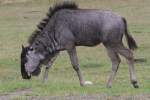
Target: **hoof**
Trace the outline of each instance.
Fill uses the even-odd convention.
[[[112,86],[110,85],[105,86],[108,88],[112,88]]]
[[[81,87],[85,86],[85,82],[81,82],[80,85]]]
[[[106,87],[108,88],[112,88],[112,83],[110,82],[108,82]]]
[[[139,85],[137,84],[132,85],[135,87],[133,88],[139,88]]]
[[[139,86],[137,82],[138,81],[133,81],[135,82],[132,82],[134,88],[139,88]]]

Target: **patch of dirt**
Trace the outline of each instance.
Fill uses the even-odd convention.
[[[65,97],[61,96],[63,97],[59,96],[57,96],[51,97],[53,96],[47,97],[49,96],[45,97],[29,97],[28,100],[150,100],[150,95],[143,95],[143,94],[131,96],[111,96],[105,95],[99,94],[101,95],[81,95],[83,96],[78,95],[74,95],[64,96]]]
[[[150,100],[150,94],[142,94],[130,96],[121,96],[117,95],[119,96],[113,96],[105,95],[99,94],[101,95],[96,94],[98,95],[76,95],[60,96],[26,96],[26,99],[29,100]],[[17,100],[17,96],[25,96],[24,95],[24,94],[29,93],[32,91],[30,90],[26,89],[28,90],[20,90],[16,92],[2,96],[0,96],[0,100],[10,100],[14,98],[16,98]],[[19,100],[19,97],[18,98],[18,100]]]
[[[33,93],[31,89],[19,89],[21,90],[17,90],[17,91],[5,94],[1,94],[0,96],[0,100],[10,100],[14,99],[19,100],[21,96],[25,97],[28,100],[150,100],[150,94],[144,94],[128,95],[115,95],[113,96],[105,94],[106,95],[102,94],[88,95],[89,94],[83,95],[73,95],[69,94],[71,95],[61,96],[31,96],[31,93]]]
[[[0,100],[12,100],[10,99],[16,97],[20,96],[24,96],[24,95],[32,93],[32,90],[30,89],[20,89],[22,90],[17,90],[17,91],[5,94],[0,95]]]

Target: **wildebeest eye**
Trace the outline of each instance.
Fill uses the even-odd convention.
[[[33,51],[33,47],[30,47],[29,50],[32,51]]]

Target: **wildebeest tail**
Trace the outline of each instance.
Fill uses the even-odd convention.
[[[125,34],[128,45],[130,49],[134,50],[138,48],[138,47],[135,40],[134,39],[130,33],[129,33],[126,19],[123,17],[122,16],[123,23],[124,21],[125,30]]]

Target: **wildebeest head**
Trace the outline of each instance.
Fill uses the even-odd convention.
[[[41,71],[40,66],[40,62],[41,64],[42,59],[44,59],[43,55],[38,52],[36,52],[36,50],[34,48],[30,47],[26,47],[22,46],[21,59],[21,70],[22,78],[25,79],[30,79],[31,77],[31,75],[35,75],[35,76],[39,75]]]

